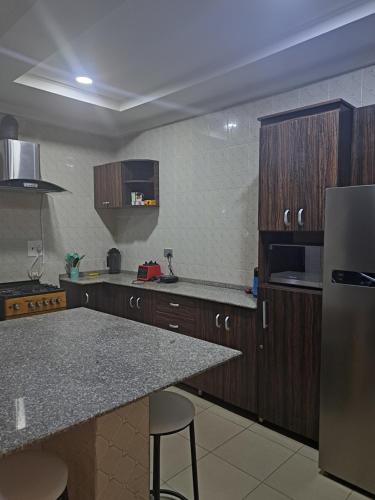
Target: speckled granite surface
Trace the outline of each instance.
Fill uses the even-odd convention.
[[[0,322],[0,455],[99,415],[137,400],[153,392],[169,386],[239,355],[237,351],[150,326],[83,308],[79,308],[37,316]]]
[[[133,284],[132,282],[137,275],[130,273],[121,273],[119,274],[102,274],[94,278],[83,277],[78,280],[73,282],[78,284],[85,285],[96,283],[109,283],[126,286],[131,286],[148,290],[170,293],[206,300],[253,309],[257,309],[257,302],[252,295],[246,294],[244,290],[230,287],[220,286],[215,286],[206,284],[194,283],[182,280],[176,283],[170,284],[166,284],[154,282],[150,282]],[[63,281],[72,282],[69,278],[59,278],[63,284]]]

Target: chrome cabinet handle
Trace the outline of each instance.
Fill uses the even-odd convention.
[[[169,327],[173,329],[178,329],[179,327],[179,325],[177,324],[169,324]]]
[[[304,224],[303,216],[304,212],[304,209],[302,208],[298,210],[298,224],[301,228]]]
[[[140,309],[140,302],[141,298],[139,296],[136,301],[136,306],[139,311]]]
[[[228,331],[230,331],[230,327],[229,323],[230,317],[228,316],[225,317],[225,323],[224,321],[225,326],[225,330]]]
[[[286,209],[284,212],[284,225],[286,226],[290,226],[291,222],[290,221],[290,209]]]
[[[85,293],[85,305],[88,305],[89,303],[89,295],[86,291]]]
[[[173,307],[177,308],[181,306],[180,305],[179,303],[175,303],[171,302],[168,304],[172,307]]]
[[[220,328],[221,326],[219,322],[220,316],[220,314],[217,314],[215,318],[215,323],[217,328]]]
[[[262,303],[262,319],[263,329],[267,329],[268,328],[267,315],[267,302],[265,299]]]
[[[103,200],[102,205],[107,206],[111,203],[108,201],[104,201]]]
[[[129,304],[132,309],[134,308],[134,296],[131,296],[129,300]]]

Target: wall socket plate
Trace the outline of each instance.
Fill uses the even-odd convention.
[[[43,250],[43,247],[42,240],[29,240],[28,243],[28,256],[30,257],[34,257],[38,256],[38,251],[36,250],[40,249]]]
[[[166,258],[170,255],[172,258],[173,256],[173,249],[169,248],[165,248],[164,251],[164,257]]]

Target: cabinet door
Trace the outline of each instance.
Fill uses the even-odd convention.
[[[81,305],[84,307],[92,309],[96,309],[96,303],[98,295],[101,285],[95,284],[91,284],[93,285],[89,285],[83,286],[78,285],[76,286],[80,286],[81,294]]]
[[[238,407],[254,413],[258,412],[257,376],[258,372],[257,365],[257,312],[248,309],[236,307],[226,307],[225,311],[224,326],[222,330],[223,335],[221,344],[231,348],[236,349],[242,352],[242,356],[228,362],[223,365],[224,378],[223,395],[223,400]]]
[[[260,132],[260,156],[259,179],[259,230],[268,231],[293,230],[293,217],[294,213],[293,186],[295,179],[293,151],[293,143],[294,125],[292,120],[279,123],[262,126]]]
[[[126,296],[124,287],[118,285],[114,285],[105,283],[101,285],[101,288],[97,291],[96,298],[96,309],[99,311],[121,317],[126,317]]]
[[[223,335],[225,315],[225,306],[222,304],[203,301],[201,304],[200,317],[195,337],[210,342],[221,344]],[[219,399],[223,399],[224,395],[224,376],[225,374],[223,365],[211,369],[197,376],[190,378],[186,383],[202,391]]]
[[[294,121],[296,125],[295,129],[294,152],[293,156],[295,164],[294,169],[297,174],[293,186],[295,193],[295,202],[293,208],[294,212],[293,216],[296,223],[293,227],[297,230],[310,231],[324,231],[324,223],[325,188],[339,185],[338,169],[339,163],[339,126],[340,114],[339,110],[327,112],[299,118]]]
[[[292,291],[287,291],[272,289],[261,289],[259,301],[260,307],[260,342],[264,348],[259,353],[259,416],[264,420],[311,439],[318,440],[319,406],[320,349],[321,335],[321,295]],[[263,303],[265,303],[266,315],[262,317]]]
[[[122,170],[122,166],[121,162],[118,162],[94,167],[94,186],[95,208],[121,208],[123,205],[123,193]]]

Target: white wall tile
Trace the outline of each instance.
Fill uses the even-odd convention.
[[[104,268],[106,250],[114,245],[122,249],[124,268],[135,271],[139,263],[147,259],[159,259],[164,270],[163,247],[173,247],[176,272],[182,276],[249,285],[253,268],[257,263],[257,215],[258,207],[259,117],[273,113],[340,97],[357,106],[375,104],[375,71],[374,66],[309,85],[291,91],[188,120],[157,128],[124,138],[121,143],[88,134],[81,134],[20,119],[21,137],[41,143],[42,167],[44,178],[69,188],[70,194],[46,197],[42,209],[45,240],[45,279],[56,281],[58,274],[64,271],[63,254],[72,249],[87,254],[82,264],[83,269]],[[160,208],[141,213],[129,210],[109,211],[100,215],[93,209],[93,166],[107,161],[144,157],[160,160]],[[32,260],[27,257],[27,240],[40,238],[39,206],[40,197],[0,193],[0,281],[25,279]]]

